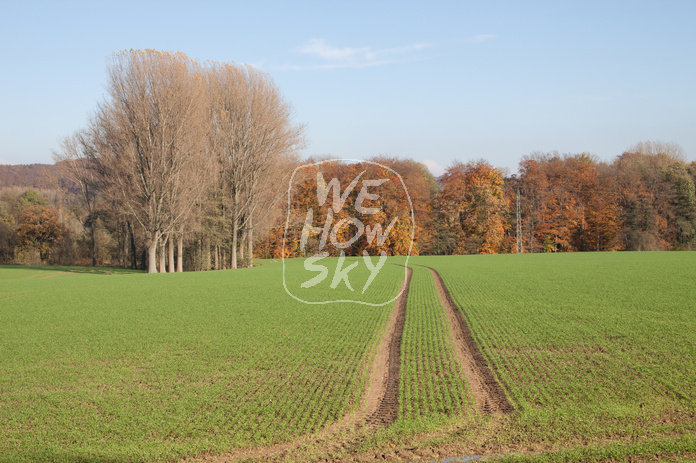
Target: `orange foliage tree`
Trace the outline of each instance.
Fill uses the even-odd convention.
[[[584,153],[577,155],[560,155],[556,153],[545,154],[536,153],[524,158],[520,165],[520,182],[522,194],[522,229],[525,252],[534,252],[602,250],[613,250],[620,249],[621,245],[617,240],[619,225],[617,217],[617,201],[611,177],[600,173],[598,165],[592,157]]]
[[[441,178],[442,190],[437,206],[443,211],[455,237],[456,242],[454,250],[454,254],[491,254],[501,252],[504,242],[506,215],[508,205],[504,192],[504,172],[481,160],[476,162],[462,163],[458,162],[448,168]]]
[[[684,161],[679,145],[640,143],[620,156],[614,162],[614,176],[618,186],[621,211],[620,218],[623,241],[627,249],[638,250],[693,249],[696,245],[696,199],[693,172]]]
[[[361,255],[366,250],[371,256],[383,252],[389,255],[417,255],[422,245],[428,247],[431,224],[430,215],[430,204],[437,187],[435,180],[425,166],[414,161],[385,157],[378,157],[361,162],[346,163],[333,161],[309,166],[298,170],[293,180],[288,213],[257,248],[257,255],[277,258],[284,257],[306,256],[321,252],[336,256],[343,252],[347,255]],[[361,203],[356,202],[365,186],[372,195]],[[326,198],[319,198],[319,187],[326,192]],[[337,247],[331,243],[351,243],[346,247]],[[370,184],[374,180],[379,180],[379,184]]]
[[[17,230],[17,240],[19,249],[36,249],[40,254],[41,260],[47,260],[50,248],[62,237],[62,227],[58,216],[54,210],[46,206],[40,205],[28,205],[23,207],[17,218],[18,227]]]

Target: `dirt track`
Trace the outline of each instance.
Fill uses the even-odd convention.
[[[408,267],[402,293],[396,301],[389,325],[380,342],[380,346],[367,395],[367,404],[365,415],[367,424],[388,424],[393,422],[397,419],[399,405],[398,398],[401,342],[405,320],[407,300],[412,271]]]
[[[434,269],[430,268],[436,283],[442,303],[446,310],[447,316],[455,347],[456,353],[472,391],[476,409],[482,413],[500,413],[511,412],[513,408],[478,347],[461,312],[454,303],[439,274]]]

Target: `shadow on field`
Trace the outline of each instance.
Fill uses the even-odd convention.
[[[105,267],[94,267],[72,266],[52,266],[22,265],[0,265],[0,269],[22,269],[39,271],[58,272],[80,273],[91,274],[111,275],[112,274],[123,274],[144,273],[144,270],[138,270],[121,268]]]

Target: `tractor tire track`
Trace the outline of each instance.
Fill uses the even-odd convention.
[[[398,397],[400,370],[400,363],[401,343],[405,321],[408,293],[413,269],[407,268],[407,275],[403,284],[403,291],[396,301],[388,327],[380,343],[380,348],[376,361],[367,395],[366,420],[366,424],[379,425],[389,424],[395,421],[398,414],[399,404]]]
[[[455,305],[442,279],[436,270],[429,268],[434,277],[441,301],[446,310],[448,322],[454,343],[457,358],[462,366],[464,373],[472,391],[475,409],[481,413],[487,414],[513,412],[513,407],[477,345],[462,313]]]

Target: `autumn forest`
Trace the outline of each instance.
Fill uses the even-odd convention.
[[[18,181],[16,166],[0,166],[0,263],[118,266],[166,272],[236,268],[253,265],[253,259],[305,256],[317,250],[318,236],[302,237],[306,210],[313,207],[315,225],[326,220],[316,202],[317,172],[346,186],[364,171],[388,179],[373,204],[380,212],[361,216],[361,225],[393,224],[384,241],[356,240],[343,252],[359,256],[365,249],[393,255],[416,254],[426,255],[648,250],[688,250],[696,248],[696,162],[689,163],[681,147],[675,143],[639,142],[607,163],[588,153],[568,154],[535,152],[522,156],[516,174],[496,167],[485,160],[453,161],[440,178],[432,175],[422,162],[383,155],[352,163],[325,162],[308,174],[293,177],[291,201],[288,205],[288,185],[295,168],[324,159],[300,159],[306,128],[293,122],[292,109],[269,76],[251,67],[225,63],[201,63],[182,55],[145,50],[116,53],[108,68],[107,95],[90,116],[87,126],[62,140],[54,154],[56,166],[26,166]],[[334,219],[344,219],[344,243],[354,227],[345,214]],[[403,180],[408,196],[394,187]],[[396,219],[410,216],[412,205],[413,223]],[[355,203],[356,193],[346,197],[347,204]]]

